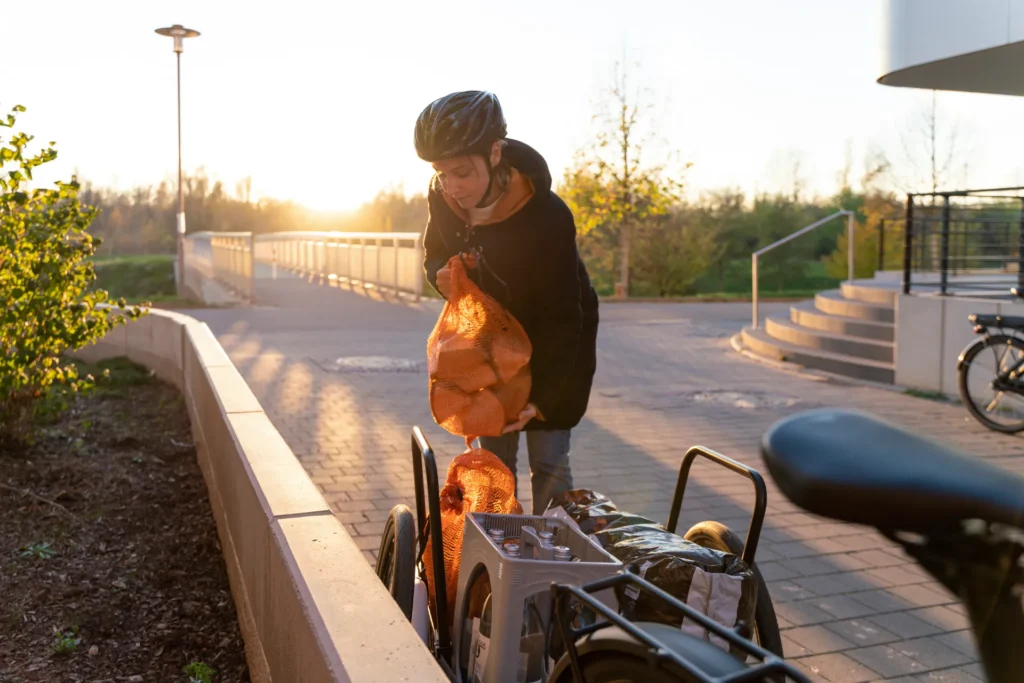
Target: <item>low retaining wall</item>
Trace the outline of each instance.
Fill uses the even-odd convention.
[[[75,354],[88,362],[123,356],[151,368],[158,377],[177,386],[185,396],[200,465],[206,482],[244,640],[252,681],[260,683],[383,682],[410,681],[430,683],[448,680],[312,482],[206,324],[181,314],[154,310],[149,315],[114,330],[100,341]]]
[[[959,355],[966,346],[977,338],[967,318],[971,313],[1024,316],[1024,304],[990,299],[974,299],[960,296],[946,297],[936,295],[900,294],[896,301],[895,384],[922,390],[938,392],[954,398],[958,393],[957,378],[957,363]]]

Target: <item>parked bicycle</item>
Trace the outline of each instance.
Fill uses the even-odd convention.
[[[992,430],[1007,433],[1024,432],[1024,336],[1024,317],[978,314],[974,314],[968,317],[976,333],[982,336],[964,349],[958,358],[958,388],[961,399],[969,413],[979,422]]]
[[[770,474],[788,500],[811,513],[840,521],[873,526],[902,547],[940,582],[961,599],[966,609],[989,683],[1019,681],[1024,671],[1024,648],[1020,647],[1020,634],[1024,632],[1024,570],[1021,559],[1024,554],[1024,479],[987,463],[932,442],[864,413],[837,410],[817,410],[801,413],[777,423],[764,436],[762,449]],[[706,642],[668,631],[658,624],[627,623],[591,595],[615,581],[642,584],[637,577],[627,575],[581,587],[555,585],[557,624],[570,646],[549,680],[558,683],[609,683],[613,681],[710,682],[806,680],[804,676],[780,659],[747,642],[744,649],[758,663],[743,663]],[[604,621],[584,629],[572,629],[562,616],[573,599],[602,614]],[[688,606],[648,585],[643,587],[692,620],[701,620]],[[717,624],[700,622],[733,644],[737,636]]]
[[[1024,479],[985,462],[930,441],[862,412],[826,409],[803,412],[775,424],[764,436],[762,450],[769,472],[785,497],[810,513],[840,521],[871,526],[902,547],[928,572],[962,600],[969,617],[987,679],[992,683],[1019,681],[1024,667],[1024,650],[1018,643],[1024,628]],[[729,683],[789,680],[808,683],[806,676],[765,645],[752,642],[734,629],[726,628],[634,574],[627,573],[582,586],[553,584],[555,626],[567,647],[547,678],[550,683]],[[630,622],[596,597],[603,590],[629,585],[647,593],[684,618],[697,623],[746,656],[738,657],[713,643],[660,623]],[[417,557],[408,539],[413,520],[409,510],[390,536],[391,557],[382,577],[396,595],[395,574],[404,574]],[[446,620],[432,616],[431,642],[441,665],[450,649]],[[601,618],[576,628],[569,616],[585,605]],[[426,468],[429,487],[436,490],[436,471]],[[410,593],[395,598],[409,606]],[[422,491],[423,481],[417,473],[417,488]],[[421,529],[421,545],[428,529]],[[418,504],[420,519],[426,513]]]

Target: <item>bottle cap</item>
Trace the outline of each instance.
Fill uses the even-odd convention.
[[[488,530],[488,535],[494,540],[499,543],[504,540],[505,534],[505,530],[498,528],[492,528]]]
[[[569,561],[572,556],[571,549],[567,546],[554,546],[554,557],[555,561]]]
[[[510,541],[504,545],[504,549],[507,555],[511,557],[520,557],[521,553],[520,544],[514,541]]]

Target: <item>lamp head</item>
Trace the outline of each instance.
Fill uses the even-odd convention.
[[[155,32],[160,35],[169,36],[174,39],[174,45],[173,49],[175,53],[183,53],[183,42],[185,38],[199,37],[200,33],[195,30],[186,28],[179,24],[176,24],[170,27],[156,29]]]

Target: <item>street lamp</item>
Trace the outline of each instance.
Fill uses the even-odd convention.
[[[183,43],[185,38],[197,37],[201,34],[197,30],[187,29],[178,23],[170,27],[155,29],[156,34],[173,37],[174,43],[173,49],[177,58],[177,97],[178,119],[178,202],[177,225],[177,286],[180,296],[184,273],[184,250],[185,216],[182,181],[181,140],[181,55],[183,51]]]

